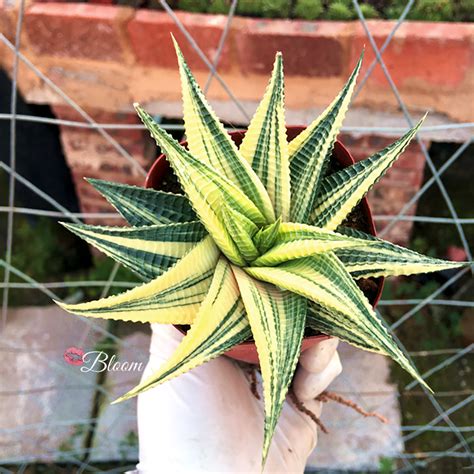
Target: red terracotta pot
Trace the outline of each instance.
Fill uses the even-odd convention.
[[[156,160],[149,171],[145,181],[145,188],[160,189],[163,180],[171,167],[166,159],[165,155],[161,154]],[[254,341],[250,341],[239,344],[224,354],[234,359],[254,364],[258,364],[258,355]],[[347,149],[343,146],[341,142],[336,141],[333,151],[333,156],[344,168],[356,163]],[[366,197],[360,203],[362,210],[366,217],[369,227],[368,232],[375,236],[376,232],[371,212]],[[313,346],[319,341],[329,338],[331,336],[323,335],[317,335],[315,336],[305,337],[302,342],[301,352]],[[371,302],[374,308],[377,304],[382,293],[384,278],[377,278],[377,291]],[[294,138],[306,127],[298,126],[290,126],[286,128],[289,141]],[[243,139],[246,131],[232,131],[230,134],[234,142],[239,146]],[[181,326],[176,326],[181,332],[185,332]],[[187,145],[187,142],[182,142],[183,147]]]

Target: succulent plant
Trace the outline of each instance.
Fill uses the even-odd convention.
[[[90,317],[142,322],[191,325],[177,351],[157,372],[119,399],[127,399],[196,367],[251,338],[256,342],[263,381],[265,414],[263,456],[264,462],[299,357],[302,338],[306,327],[337,337],[360,348],[390,356],[422,384],[427,386],[414,367],[392,339],[355,281],[360,278],[421,273],[457,267],[462,264],[428,257],[342,225],[346,217],[403,151],[417,132],[422,122],[381,152],[342,170],[328,174],[327,167],[336,138],[349,105],[361,64],[361,58],[341,92],[321,115],[291,142],[287,142],[284,112],[283,56],[277,53],[270,82],[239,148],[234,143],[210,107],[187,65],[179,48],[175,43],[179,63],[188,149],[180,145],[137,104],[136,111],[173,167],[185,194],[181,195],[98,180],[89,180],[129,223],[131,227],[110,227],[64,224],[67,228],[142,277],[148,282],[119,295],[80,304],[59,304],[69,312]]]

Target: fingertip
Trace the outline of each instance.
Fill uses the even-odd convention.
[[[331,337],[319,342],[312,347],[302,353],[299,360],[300,365],[309,372],[317,373],[323,371],[326,367],[337,349],[339,342],[339,338]]]
[[[320,372],[310,372],[301,367],[298,370],[295,376],[293,384],[294,391],[297,398],[303,401],[308,400],[312,400],[325,390],[342,371],[342,365],[338,353],[334,352],[327,366]]]

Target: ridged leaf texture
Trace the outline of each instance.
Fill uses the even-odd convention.
[[[305,326],[338,337],[358,347],[390,356],[423,385],[423,380],[392,338],[355,282],[357,278],[421,273],[459,267],[467,263],[448,262],[428,257],[342,225],[346,217],[403,152],[417,132],[422,122],[381,152],[337,172],[328,174],[333,146],[350,102],[362,57],[341,92],[321,115],[303,132],[288,144],[284,119],[283,57],[277,53],[271,78],[240,148],[235,145],[209,105],[176,45],[182,87],[184,116],[188,145],[187,150],[163,130],[141,106],[135,105],[139,116],[171,164],[185,195],[180,195],[97,180],[90,182],[128,222],[129,226],[121,228],[65,224],[68,228],[117,261],[139,274],[147,283],[119,295],[80,304],[61,304],[67,311],[85,316],[144,322],[187,324],[191,326],[178,349],[162,367],[121,399],[129,398],[188,371],[252,337],[257,347],[263,379],[265,417],[262,456],[264,464],[297,363]]]

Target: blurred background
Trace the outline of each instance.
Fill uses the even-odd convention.
[[[65,315],[50,299],[81,301],[116,293],[139,283],[135,276],[99,254],[58,224],[58,220],[122,226],[123,220],[82,178],[91,177],[139,185],[160,151],[148,137],[131,107],[134,101],[140,101],[178,140],[183,137],[179,79],[169,32],[175,34],[192,69],[216,111],[230,129],[246,127],[264,91],[276,51],[283,51],[286,85],[287,124],[307,125],[331,102],[344,83],[365,46],[365,58],[352,106],[339,138],[358,161],[385,147],[429,110],[423,130],[383,180],[368,195],[379,236],[433,256],[455,260],[472,260],[474,237],[474,143],[474,0],[208,0],[103,0],[57,3],[39,0],[0,0],[0,359],[0,473],[122,472],[133,467],[137,459],[136,400],[112,406],[108,403],[137,383],[141,371],[114,370],[84,373],[64,359],[66,349],[101,350],[121,361],[146,362],[149,339],[149,328],[141,324],[110,323]],[[473,467],[474,425],[472,354],[474,339],[474,284],[469,268],[432,275],[387,280],[378,311],[436,393],[429,395],[388,359],[341,345],[344,372],[330,389],[388,417],[388,425],[364,418],[340,405],[327,405],[321,418],[331,433],[320,436],[320,444],[309,460],[307,472],[468,472]]]

